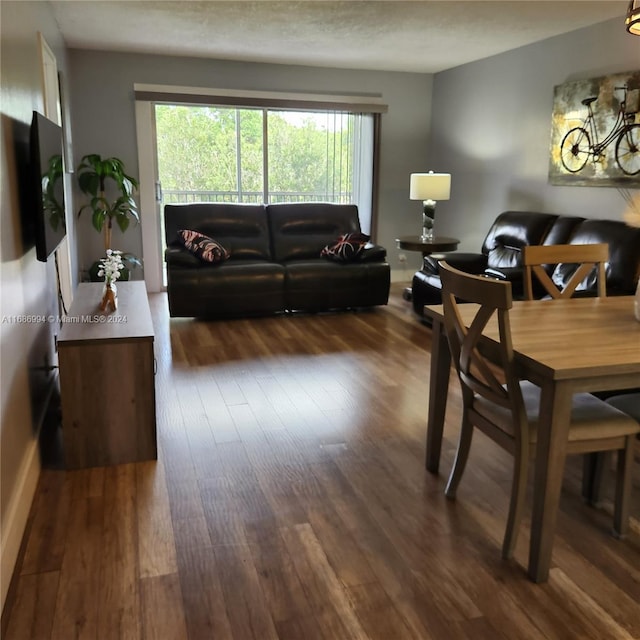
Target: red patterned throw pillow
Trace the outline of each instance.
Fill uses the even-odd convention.
[[[340,262],[351,262],[356,260],[370,239],[370,236],[357,232],[354,232],[341,235],[335,243],[325,246],[322,250],[320,256],[329,259]]]
[[[203,261],[214,264],[218,264],[227,260],[230,256],[229,252],[217,241],[199,232],[191,230],[179,230],[177,233],[179,241],[192,253]]]

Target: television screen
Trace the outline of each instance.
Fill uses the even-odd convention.
[[[34,197],[36,258],[41,261],[46,261],[55,250],[66,234],[64,192],[63,182],[64,176],[62,128],[34,110],[31,129],[30,144],[32,179],[32,188]]]

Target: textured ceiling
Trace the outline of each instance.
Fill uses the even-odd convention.
[[[68,47],[113,51],[134,52],[330,67],[434,73],[613,18],[620,17],[620,37],[631,37],[624,31],[623,20],[627,5],[626,0],[468,1],[378,1],[356,0],[338,2],[318,0],[280,1],[203,1],[64,0],[50,2]]]

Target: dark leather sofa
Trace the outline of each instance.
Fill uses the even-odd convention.
[[[323,247],[336,241],[343,234],[360,231],[357,206],[325,203],[294,203],[267,205],[251,205],[224,203],[196,203],[164,206],[169,310],[172,317],[192,317],[215,318],[265,315],[288,311],[319,311],[367,307],[387,304],[390,284],[390,270],[384,247],[368,244],[353,262],[341,263],[319,257]],[[184,229],[198,231],[218,241],[231,255],[221,264],[212,265],[203,262],[177,242],[177,232]]]
[[[523,298],[523,271],[521,263],[522,247],[526,245],[543,244],[585,244],[606,242],[609,246],[609,261],[606,267],[607,295],[632,295],[635,291],[640,271],[640,228],[632,228],[622,222],[610,220],[592,219],[535,212],[507,211],[497,217],[488,232],[480,253],[453,252],[445,254],[434,254],[424,258],[423,268],[414,275],[412,285],[412,299],[414,310],[422,316],[424,305],[441,303],[441,284],[439,274],[438,260],[444,259],[453,266],[468,273],[481,274],[511,281],[514,299]],[[552,267],[552,279],[561,285],[571,274],[575,265],[558,265]],[[576,295],[595,295],[595,273],[583,280],[576,291]]]

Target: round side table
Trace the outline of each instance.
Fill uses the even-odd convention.
[[[397,244],[399,249],[411,251],[417,251],[422,253],[423,257],[431,254],[435,252],[446,252],[456,250],[460,241],[455,238],[435,236],[432,241],[423,241],[420,236],[404,236],[396,239]]]
[[[432,241],[423,241],[420,236],[403,236],[396,239],[398,248],[404,250],[422,252],[423,258],[437,252],[441,252],[456,251],[460,241],[456,238],[435,236]],[[411,300],[412,296],[411,286],[404,289],[403,296],[405,300]]]

